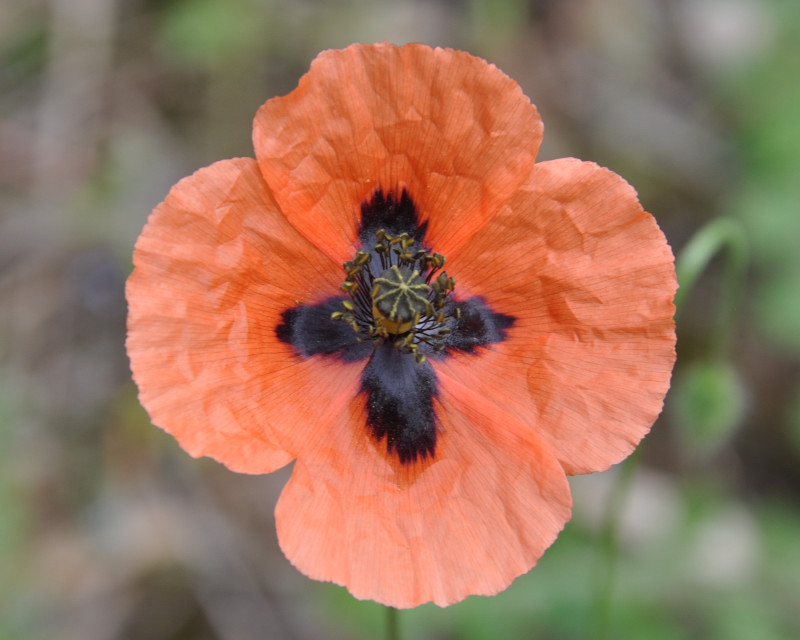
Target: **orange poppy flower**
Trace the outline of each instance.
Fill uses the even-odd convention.
[[[566,475],[605,469],[629,455],[659,414],[675,358],[672,298],[676,288],[673,256],[653,217],[643,210],[633,189],[617,175],[596,165],[570,158],[534,164],[543,131],[538,113],[516,83],[487,62],[459,51],[379,44],[322,52],[291,94],[265,102],[254,121],[255,157],[220,161],[179,182],[153,212],[136,245],[127,294],[130,308],[127,346],[141,399],[155,423],[171,433],[190,454],[211,456],[237,472],[268,473],[295,460],[293,473],[275,508],[279,542],[288,559],[307,576],[347,586],[354,596],[404,608],[430,601],[445,606],[473,594],[495,594],[533,566],[570,517],[571,498]]]

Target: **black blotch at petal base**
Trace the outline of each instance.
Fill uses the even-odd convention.
[[[504,341],[507,336],[506,330],[513,326],[516,319],[512,316],[506,314],[494,312],[482,298],[474,297],[460,302],[452,303],[460,309],[460,318],[456,320],[446,341],[446,349],[474,353],[478,347],[494,344]],[[448,309],[444,309],[447,314],[452,312]]]
[[[513,316],[494,312],[483,299],[476,297],[461,301],[451,299],[444,308],[445,315],[451,319],[448,325],[451,333],[446,338],[443,351],[435,352],[428,344],[420,344],[420,350],[429,360],[418,364],[411,354],[402,352],[387,341],[376,346],[369,341],[359,343],[355,332],[346,322],[331,320],[331,314],[341,310],[345,296],[335,296],[314,305],[300,305],[285,310],[275,331],[281,341],[292,346],[298,357],[332,357],[344,362],[368,360],[362,372],[360,393],[366,396],[367,427],[378,442],[385,438],[388,453],[396,455],[403,464],[435,456],[438,420],[434,407],[434,400],[438,394],[436,372],[430,363],[458,351],[478,355],[478,348],[505,341],[508,329],[516,322]],[[399,198],[378,188],[362,205],[359,238],[365,251],[370,252],[376,241],[375,234],[381,228],[394,237],[405,232],[423,247],[426,223],[419,223],[416,208],[409,194],[404,189]]]
[[[361,221],[359,229],[359,238],[365,250],[374,245],[376,240],[375,233],[381,229],[394,236],[406,233],[421,245],[427,228],[427,223],[420,223],[415,204],[405,188],[398,199],[391,192],[385,195],[381,189],[377,189],[370,198],[361,205]]]
[[[372,348],[369,343],[362,344],[357,341],[357,336],[350,326],[342,322],[332,321],[331,314],[336,311],[341,311],[344,297],[334,297],[315,305],[302,305],[285,310],[282,314],[282,323],[275,328],[277,337],[283,342],[291,345],[301,355],[305,357],[320,355],[335,355],[347,362],[353,362],[368,357]]]
[[[437,377],[429,362],[417,363],[411,354],[402,353],[392,345],[384,343],[376,347],[362,374],[361,390],[366,396],[367,424],[376,439],[382,440],[385,436],[389,453],[395,452],[402,463],[409,463],[434,455],[436,442],[436,417],[432,400],[437,394]]]

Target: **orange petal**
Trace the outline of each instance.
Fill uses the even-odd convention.
[[[135,247],[133,272],[126,287],[129,310],[127,347],[142,403],[155,423],[171,433],[192,456],[209,455],[237,471],[256,473],[271,471],[291,461],[313,431],[327,425],[326,413],[343,400],[342,392],[359,373],[359,368],[322,358],[302,359],[275,336],[281,312],[302,302],[316,302],[326,291],[336,295],[341,268],[333,264],[298,234],[279,212],[252,158],[221,161],[179,182],[150,217]]]
[[[406,186],[415,202],[422,220],[430,220],[426,240],[444,255],[462,245],[512,195],[529,175],[544,131],[538,113],[516,83],[492,65],[467,53],[415,44],[399,47],[386,43],[375,45],[356,45],[319,54],[294,92],[263,104],[255,118],[253,139],[259,165],[286,217],[307,238],[337,263],[351,259],[359,221],[360,205],[379,185],[385,190]]]
[[[653,217],[644,212],[633,189],[618,175],[591,163],[564,159],[538,164],[529,181],[510,201],[457,255],[448,256],[448,271],[454,276],[458,295],[482,295],[493,309],[517,318],[505,341],[482,351],[478,359],[466,355],[447,359],[436,368],[467,383],[528,424],[548,444],[569,474],[602,470],[627,456],[649,429],[661,409],[675,359],[675,337],[672,299],[677,286],[672,253]]]
[[[356,598],[371,599],[401,609],[432,601],[443,607],[473,595],[492,595],[507,587],[516,577],[530,569],[555,538],[570,515],[571,499],[564,471],[540,439],[528,427],[453,379],[442,377],[437,409],[440,420],[435,458],[404,466],[386,454],[386,442],[376,442],[366,431],[362,397],[355,397],[340,420],[312,448],[301,453],[275,511],[280,545],[290,561],[309,577],[345,585]]]

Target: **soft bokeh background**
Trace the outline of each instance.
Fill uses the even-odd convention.
[[[148,214],[175,181],[216,159],[251,154],[251,118],[264,99],[290,91],[319,50],[360,41],[418,41],[461,48],[489,59],[517,80],[542,112],[547,129],[541,157],[578,156],[611,167],[633,183],[678,253],[706,222],[722,216],[740,226],[750,248],[746,276],[732,314],[717,313],[728,274],[724,253],[712,262],[684,303],[679,328],[679,363],[664,413],[632,466],[574,480],[576,516],[537,568],[495,598],[474,598],[445,610],[429,605],[400,616],[405,638],[435,639],[645,637],[767,640],[800,638],[800,183],[800,1],[788,0],[1,0],[0,5],[0,639],[142,640],[375,638],[382,636],[382,608],[354,600],[341,588],[311,582],[294,571],[277,548],[272,511],[288,471],[260,478],[236,475],[210,460],[192,460],[139,408],[125,358],[125,287],[133,244]]]

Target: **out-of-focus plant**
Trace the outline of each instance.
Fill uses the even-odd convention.
[[[743,385],[730,359],[732,340],[741,310],[745,267],[747,263],[747,245],[741,226],[733,219],[721,218],[711,222],[695,234],[678,257],[677,266],[680,288],[676,296],[677,315],[679,319],[685,302],[701,274],[718,253],[724,252],[726,258],[719,309],[711,334],[705,342],[704,352],[677,377],[673,395],[680,432],[685,442],[685,450],[693,456],[704,456],[718,450],[731,436],[741,421],[745,406]]]

